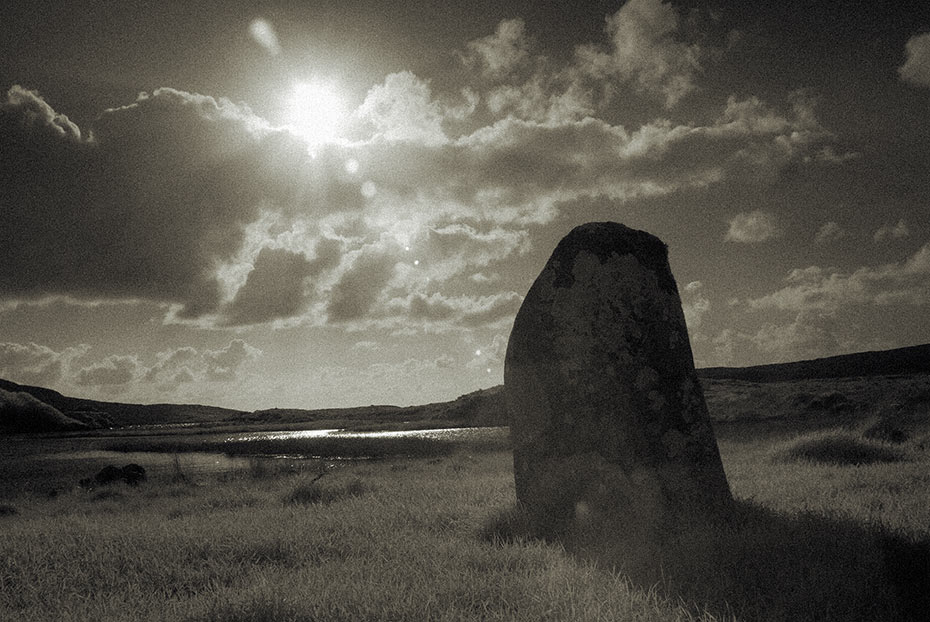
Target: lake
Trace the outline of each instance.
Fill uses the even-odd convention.
[[[339,429],[214,432],[135,428],[129,434],[117,432],[99,435],[57,437],[37,435],[20,435],[0,439],[0,497],[26,492],[60,491],[74,486],[82,478],[91,477],[105,465],[141,464],[152,478],[169,477],[179,469],[188,476],[222,473],[254,468],[256,461],[292,461],[299,469],[304,461],[321,459],[334,463],[351,460],[386,459],[438,456],[461,451],[477,452],[505,448],[509,445],[509,430],[504,427],[482,427],[414,430],[364,431]]]

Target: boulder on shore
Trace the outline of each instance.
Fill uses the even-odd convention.
[[[147,479],[147,475],[145,469],[140,465],[134,463],[130,463],[121,468],[113,465],[107,465],[96,474],[93,481],[97,485],[108,485],[120,482],[135,486]],[[90,484],[89,480],[81,480],[81,485]]]

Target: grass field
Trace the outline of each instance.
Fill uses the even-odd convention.
[[[730,521],[663,536],[649,545],[620,526],[595,525],[554,540],[535,539],[520,529],[515,511],[510,452],[498,447],[422,457],[359,461],[332,468],[319,480],[320,463],[253,460],[232,472],[192,475],[170,470],[156,471],[143,486],[68,490],[53,497],[37,493],[10,495],[0,501],[0,620],[713,620],[865,620],[924,619],[930,560],[930,455],[921,436],[896,444],[866,439],[859,431],[823,431],[796,438],[754,438],[719,427],[720,446],[730,485],[739,502]],[[891,450],[893,459],[862,460],[872,450]],[[834,442],[856,445],[846,454],[821,448]]]

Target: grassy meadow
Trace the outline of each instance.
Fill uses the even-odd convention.
[[[737,503],[728,521],[645,537],[620,525],[586,524],[557,538],[538,538],[515,509],[511,462],[505,439],[485,446],[409,446],[385,445],[379,459],[346,461],[245,459],[238,467],[216,473],[189,472],[185,452],[217,449],[188,437],[183,445],[148,446],[140,438],[108,441],[107,450],[179,452],[173,467],[150,470],[150,480],[137,487],[62,488],[53,496],[36,487],[20,493],[7,486],[0,495],[0,620],[47,620],[334,621],[345,620],[784,620],[924,620],[930,607],[930,437],[912,416],[906,433],[896,435],[893,423],[861,419],[856,424],[795,433],[788,429],[755,434],[745,425],[719,423],[716,427],[725,469]],[[0,467],[6,474],[13,461],[25,473],[26,455],[13,456],[10,444],[1,447]],[[42,477],[83,477],[89,473],[57,473],[47,464]]]

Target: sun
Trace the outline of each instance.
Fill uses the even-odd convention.
[[[296,83],[292,88],[287,107],[287,124],[291,131],[305,139],[312,146],[337,141],[348,116],[348,110],[344,99],[333,85],[317,81]]]

